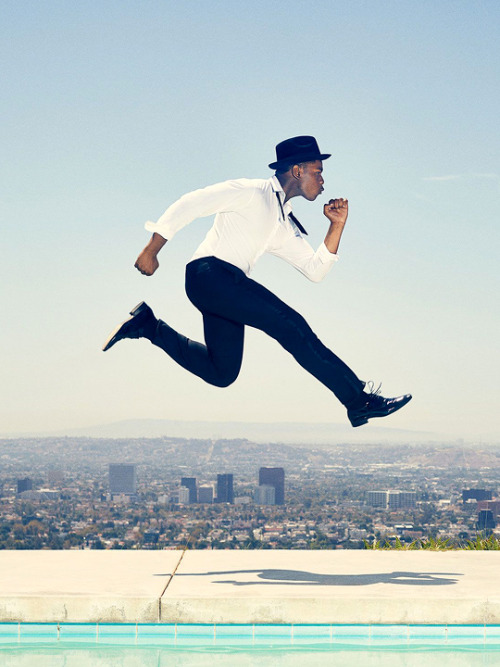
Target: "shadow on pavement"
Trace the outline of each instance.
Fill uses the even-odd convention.
[[[252,574],[257,575],[258,581],[243,581],[232,579],[217,580],[211,583],[226,584],[232,584],[236,586],[267,585],[285,584],[298,586],[302,585],[333,586],[364,586],[376,584],[390,584],[428,586],[452,585],[458,582],[457,577],[464,576],[459,573],[436,573],[399,571],[386,573],[352,574],[341,575],[337,574],[322,574],[304,571],[280,569],[258,569],[254,570],[219,571],[200,573],[177,573],[175,577],[211,577],[225,575],[239,575]]]

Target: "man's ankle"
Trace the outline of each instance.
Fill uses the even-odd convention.
[[[153,316],[152,316],[143,323],[141,327],[143,330],[143,336],[147,339],[153,342],[154,337],[155,337],[158,324],[158,320]]]
[[[354,410],[358,409],[362,407],[366,404],[367,398],[367,394],[361,389],[360,393],[352,400],[344,406],[349,410]]]

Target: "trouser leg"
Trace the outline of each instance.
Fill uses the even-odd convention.
[[[246,277],[244,273],[231,265],[214,258],[204,258],[191,263],[187,266],[186,281],[186,290],[191,301],[201,310],[242,325],[248,325],[261,330],[276,340],[289,352],[294,356],[298,363],[332,391],[342,403],[348,407],[355,403],[363,389],[365,383],[360,380],[348,366],[319,340],[302,316],[288,306],[271,292],[258,283]]]
[[[214,386],[225,387],[234,382],[238,375],[240,370],[243,352],[244,326],[208,312],[203,314],[205,344],[194,341],[177,332],[164,322],[159,319],[155,335],[152,340],[153,344],[161,348],[182,367]]]

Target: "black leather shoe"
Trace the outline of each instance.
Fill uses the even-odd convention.
[[[109,349],[117,342],[126,338],[132,339],[144,337],[147,330],[151,330],[151,317],[156,321],[152,310],[145,302],[141,302],[133,309],[130,312],[131,317],[126,320],[122,323],[110,334],[102,348],[103,352]]]
[[[353,427],[357,427],[367,423],[369,419],[376,417],[384,417],[395,412],[403,407],[412,399],[412,395],[408,394],[393,398],[385,398],[378,394],[380,388],[367,394],[363,392],[360,398],[363,399],[363,403],[354,408],[348,409],[348,417]]]

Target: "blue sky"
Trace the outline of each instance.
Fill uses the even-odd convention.
[[[499,439],[498,273],[500,176],[498,131],[500,54],[496,41],[500,7],[496,1],[371,2],[352,1],[282,2],[196,1],[6,2],[0,8],[2,81],[1,170],[3,360],[0,433],[56,430],[132,418],[251,421],[345,421],[345,409],[281,349],[259,332],[248,331],[243,369],[237,384],[223,390],[211,387],[180,369],[145,341],[125,342],[105,355],[100,350],[104,338],[137,302],[145,298],[162,318],[193,339],[202,337],[201,319],[183,293],[183,268],[209,228],[210,220],[195,221],[162,250],[160,270],[150,279],[132,269],[136,256],[148,239],[142,223],[156,218],[183,192],[228,178],[268,176],[276,142],[297,134],[315,134],[323,151],[334,154],[325,164],[325,195],[349,197],[350,215],[340,250],[341,259],[323,284],[312,284],[277,258],[263,257],[252,274],[305,316],[317,334],[363,378],[382,382],[385,395],[413,392],[414,402],[383,425],[443,433],[476,441]],[[321,202],[293,201],[315,247],[326,234]]]

